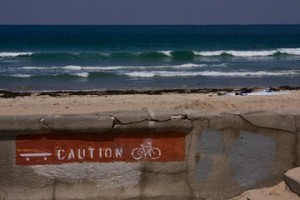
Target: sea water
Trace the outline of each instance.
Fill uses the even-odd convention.
[[[289,85],[290,86],[300,86],[300,25],[197,25],[193,26],[0,26],[0,89],[19,90],[89,90],[142,89],[198,88],[249,87],[256,86],[261,87]]]

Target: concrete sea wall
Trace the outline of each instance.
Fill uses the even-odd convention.
[[[229,199],[240,194],[245,190],[274,185],[283,179],[284,171],[299,165],[300,159],[300,145],[299,141],[300,125],[300,115],[299,111],[281,112],[260,112],[204,113],[192,110],[174,111],[146,111],[139,111],[112,113],[97,113],[81,115],[17,116],[0,116],[0,199],[61,200],[68,199]]]

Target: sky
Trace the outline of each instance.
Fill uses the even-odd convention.
[[[0,24],[93,24],[97,25],[108,24],[300,24],[300,0],[0,0]]]

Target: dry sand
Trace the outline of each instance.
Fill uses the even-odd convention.
[[[81,96],[77,95],[70,95],[64,94],[60,97],[51,97],[46,95],[42,96],[38,96],[38,94],[32,94],[32,96],[11,98],[0,98],[0,115],[21,115],[44,114],[75,114],[99,112],[121,111],[130,110],[140,110],[144,109],[155,110],[171,110],[175,109],[179,110],[188,109],[211,112],[238,111],[272,110],[300,110],[300,90],[290,90],[288,94],[257,96],[220,96],[216,93],[209,93],[205,94],[201,93],[197,94],[174,94],[152,95],[141,94],[131,95],[107,95],[103,96],[89,95],[85,95]]]
[[[152,95],[141,94],[129,95],[108,95],[104,96],[90,95],[70,95],[64,94],[60,97],[40,96],[37,94],[32,94],[31,96],[11,98],[0,98],[0,115],[23,115],[46,114],[74,114],[100,112],[135,110],[140,110],[144,109],[155,110],[191,109],[210,112],[243,111],[259,111],[263,110],[267,111],[279,109],[286,112],[300,110],[300,90],[293,90],[289,91],[285,91],[289,94],[257,96],[220,96],[216,93],[182,94],[174,94]],[[295,200],[300,198],[289,191],[284,182],[273,187],[247,191],[239,197],[234,200]]]

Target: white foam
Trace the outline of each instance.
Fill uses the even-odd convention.
[[[281,48],[277,50],[279,51],[279,52],[288,54],[293,55],[300,55],[300,48]]]
[[[223,63],[219,64],[215,64],[209,66],[218,67],[228,67],[228,64],[226,63]]]
[[[288,71],[277,71],[271,72],[263,71],[245,72],[229,72],[211,71],[206,71],[202,72],[202,76],[220,76],[237,77],[248,77],[246,76],[252,77],[269,76],[280,76],[295,75],[300,74],[299,72],[290,70],[286,70]]]
[[[29,55],[29,56],[33,54],[32,52],[0,52],[0,57],[13,57],[22,56]]]
[[[171,53],[173,52],[169,50],[167,51],[158,51],[158,52],[170,57],[173,55]]]
[[[126,66],[106,66],[108,67],[102,66],[104,67],[96,66],[85,66],[87,67],[82,67],[82,69],[87,70],[95,71],[100,70],[104,70],[102,71],[109,70],[117,70],[126,68]]]
[[[21,69],[32,70],[39,70],[48,69],[46,67],[42,67],[30,66],[24,66],[26,67],[21,67]]]
[[[80,66],[76,66],[71,65],[67,66],[61,67],[62,69],[71,70],[77,71],[82,70],[82,67]]]
[[[226,50],[220,50],[218,51],[208,51],[198,52],[194,52],[195,55],[206,56],[219,56],[223,54],[226,54],[238,57],[255,57],[266,56],[270,56],[274,55],[277,51],[276,50],[264,51],[244,51]]]
[[[21,67],[21,69],[32,70],[54,70],[61,69],[71,71],[82,71],[86,70],[91,72],[92,71],[105,71],[120,70],[125,69],[123,70],[130,69],[153,69],[172,68],[176,69],[185,68],[195,68],[208,66],[205,64],[201,64],[185,63],[187,64],[175,65],[171,65],[151,66],[75,66],[71,65],[67,66],[51,66],[45,67],[33,66],[29,66]]]
[[[82,67],[81,66],[77,66],[70,65],[66,66],[47,66],[43,67],[37,66],[29,66],[21,67],[21,69],[32,70],[55,70],[60,69],[72,71],[78,71],[82,70]]]
[[[225,53],[238,57],[255,57],[266,56],[270,56],[274,55],[277,51],[273,50],[269,51],[226,51]]]
[[[72,75],[80,77],[85,78],[89,77],[89,73],[85,72],[81,72],[83,73],[76,73],[72,74]]]
[[[203,56],[219,56],[223,54],[226,54],[231,55],[237,57],[263,57],[275,55],[277,53],[283,53],[291,55],[300,55],[300,48],[277,48],[279,49],[269,50],[263,50],[251,51],[253,50],[247,51],[229,50],[225,50],[207,51],[194,51],[192,52],[196,55]]]
[[[188,63],[184,64],[171,66],[168,67],[172,68],[191,68],[204,67],[208,65],[204,64],[199,64]]]
[[[206,64],[201,64],[185,63],[187,64],[175,65],[169,65],[153,66],[129,66],[121,68],[123,69],[136,69],[134,68],[139,69],[184,69],[195,68],[199,68],[207,66]]]
[[[148,78],[153,77],[155,76],[155,73],[153,72],[135,72],[137,71],[133,72],[125,73],[125,75],[132,77],[145,77],[143,78],[150,77]]]
[[[138,71],[133,72],[125,73],[125,75],[133,77],[145,77],[143,78],[150,77],[148,78],[157,76],[164,77],[170,77],[189,76],[199,76],[203,73],[199,72],[189,72],[179,71],[181,72],[173,71],[158,71],[142,72],[136,72]]]
[[[245,77],[249,76],[250,77],[271,76],[281,76],[296,75],[300,75],[300,71],[296,71],[288,70],[286,71],[269,72],[265,71],[247,72],[236,72],[208,71],[196,72],[176,71],[155,71],[141,72],[137,71],[125,73],[125,75],[133,77],[153,77],[157,76],[164,77],[176,77],[176,76],[180,77],[199,76],[220,77],[220,76],[227,77]]]
[[[9,76],[12,76],[10,77],[24,78],[29,78],[32,76],[28,74],[14,74]]]
[[[225,51],[221,50],[219,51],[193,51],[194,55],[205,56],[218,56],[222,55]]]

